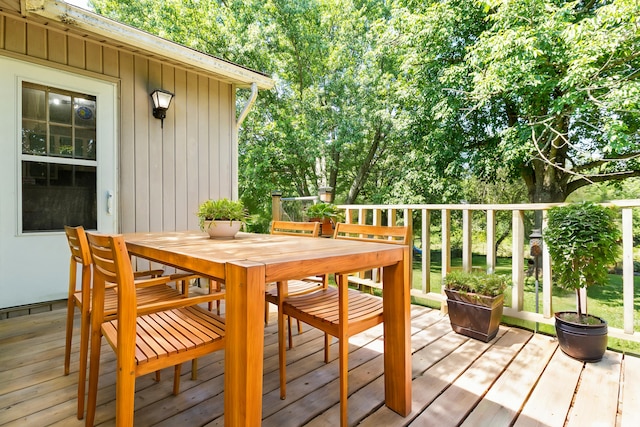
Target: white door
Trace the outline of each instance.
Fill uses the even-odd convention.
[[[67,298],[70,254],[63,229],[63,225],[83,225],[88,229],[109,233],[117,230],[116,181],[116,84],[0,56],[0,308]]]

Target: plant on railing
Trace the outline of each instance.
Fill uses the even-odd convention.
[[[556,284],[563,288],[576,291],[577,300],[577,312],[555,312],[555,324],[559,345],[563,352],[579,360],[590,362],[601,360],[606,349],[608,341],[607,337],[608,331],[607,322],[599,317],[586,313],[586,301],[582,301],[580,290],[592,286],[605,284],[608,280],[608,267],[614,265],[620,252],[619,242],[621,235],[616,223],[615,214],[612,209],[589,202],[552,208],[548,212],[548,220],[543,236],[552,261],[552,271]]]
[[[340,222],[341,215],[341,211],[336,205],[329,203],[324,203],[320,202],[322,203],[317,203],[310,206],[306,209],[306,213],[307,217],[311,220],[316,219],[329,219],[335,222]]]
[[[320,235],[332,235],[336,223],[344,221],[344,215],[340,209],[334,204],[321,202],[322,203],[317,203],[310,206],[306,209],[306,214],[309,221],[321,222],[321,228]]]

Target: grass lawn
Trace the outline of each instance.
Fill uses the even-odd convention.
[[[622,279],[621,275],[609,275],[609,284],[602,286],[591,287],[588,292],[588,312],[606,320],[610,327],[623,328],[623,310]],[[553,291],[552,302],[554,311],[576,311],[575,293],[564,290],[554,286]],[[441,277],[440,254],[436,251],[432,251],[431,282],[431,291],[437,293],[441,292]],[[640,355],[640,343],[617,339],[610,337],[608,345],[611,350],[631,353]],[[535,312],[535,277],[525,277],[524,311]],[[634,280],[635,329],[640,329],[640,277],[636,276]],[[511,258],[497,258],[496,273],[505,274],[511,276]],[[503,317],[503,322],[532,330],[536,327],[535,323],[516,319]],[[421,289],[421,279],[420,262],[415,262],[413,273],[413,287]],[[485,256],[473,254],[473,267],[486,268]],[[538,328],[539,332],[555,335],[555,327],[539,323]],[[413,302],[436,308],[440,308],[439,302],[419,300]],[[452,268],[461,268],[461,258],[453,258],[451,262]],[[505,295],[505,305],[509,307],[511,300],[511,289],[509,288]],[[539,292],[540,302],[538,310],[542,311],[542,285],[540,276]]]

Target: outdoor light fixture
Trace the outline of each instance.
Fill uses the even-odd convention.
[[[152,99],[154,105],[153,112],[154,117],[161,120],[161,125],[163,128],[163,121],[166,116],[166,112],[170,105],[174,94],[170,92],[160,89],[156,89],[150,95]]]
[[[319,189],[319,197],[322,202],[331,202],[332,196],[332,192],[333,188],[331,187],[322,187],[320,188]]]

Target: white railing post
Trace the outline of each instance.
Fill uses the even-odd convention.
[[[524,257],[523,253],[524,247],[524,216],[522,211],[518,210],[513,210],[512,243],[512,301],[511,308],[517,311],[522,311],[523,307],[524,289]]]
[[[487,216],[486,220],[487,224],[486,235],[486,255],[487,273],[494,273],[496,266],[496,250],[495,246],[496,238],[496,219],[495,210],[489,209],[487,212]]]
[[[430,267],[431,262],[430,255],[430,238],[431,240],[430,231],[430,211],[426,209],[422,209],[422,234],[421,238],[422,246],[421,244],[422,254],[421,266],[422,276],[422,292],[425,294],[431,292]]]
[[[633,220],[631,208],[622,208],[622,225],[623,247],[623,304],[624,332],[630,334],[634,334],[634,276],[633,253]]]
[[[468,209],[463,209],[462,212],[462,267],[463,271],[468,272],[472,272],[472,211]]]
[[[387,215],[388,225],[392,226],[396,225],[397,221],[396,209],[390,208],[389,207]]]
[[[446,209],[442,209],[442,235],[441,258],[442,283],[444,284],[444,277],[450,272],[451,266],[451,256],[450,233],[450,210]],[[441,304],[441,311],[445,314],[449,313],[445,298]],[[444,295],[444,286],[442,287],[441,293]]]
[[[373,209],[372,212],[372,224],[375,225],[381,225],[382,221],[382,209]]]

